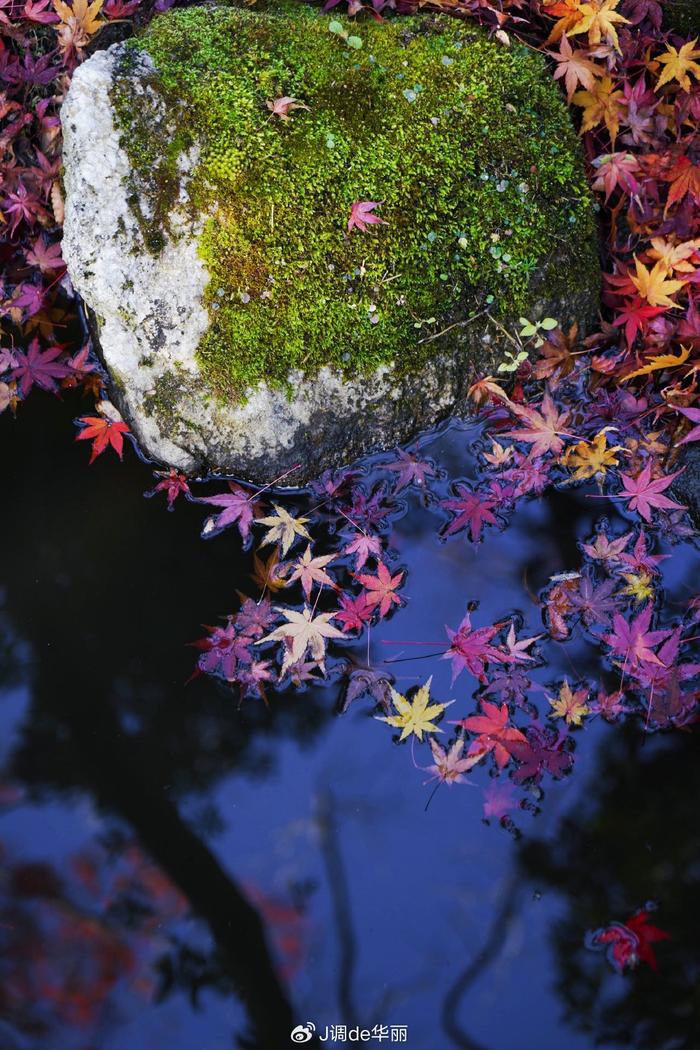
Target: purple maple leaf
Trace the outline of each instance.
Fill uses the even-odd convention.
[[[26,354],[20,350],[13,351],[17,364],[10,373],[11,378],[19,381],[19,387],[22,397],[26,397],[35,384],[47,392],[58,393],[57,379],[64,378],[69,375],[70,369],[56,359],[63,353],[63,348],[59,346],[52,346],[43,352],[40,348],[39,340],[35,337],[30,344]]]
[[[611,633],[602,636],[604,640],[611,648],[612,653],[623,657],[625,668],[635,669],[640,663],[662,664],[660,658],[653,651],[653,647],[665,641],[672,632],[668,629],[649,631],[653,607],[652,603],[648,603],[635,619],[629,622],[619,613],[614,613]]]
[[[539,783],[544,773],[548,773],[556,779],[560,779],[571,769],[574,759],[568,748],[568,738],[566,734],[559,734],[553,729],[534,725],[526,730],[526,742],[514,741],[508,743],[508,749],[520,766],[511,776],[516,785],[528,780]]]
[[[197,497],[196,502],[206,503],[223,509],[220,513],[206,520],[201,534],[203,538],[211,538],[232,524],[237,524],[242,539],[246,542],[250,539],[250,529],[254,516],[255,504],[250,495],[234,482],[228,482],[230,492],[206,497]]]

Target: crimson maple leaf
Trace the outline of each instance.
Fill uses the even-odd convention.
[[[129,428],[125,422],[110,419],[104,416],[83,416],[76,421],[84,426],[76,436],[76,440],[93,440],[89,464],[93,463],[96,458],[104,452],[108,445],[112,447],[121,460],[123,452],[123,435],[129,432]]]
[[[508,726],[509,712],[507,704],[503,703],[499,708],[497,704],[481,701],[482,714],[468,717],[452,723],[479,735],[471,744],[468,751],[468,757],[493,751],[497,766],[500,770],[510,761],[511,755],[509,748],[510,744],[515,741],[526,742],[524,734],[515,727]]]
[[[392,576],[390,570],[381,560],[378,564],[376,577],[365,573],[354,576],[362,586],[366,589],[368,605],[373,609],[378,608],[381,618],[385,617],[393,604],[401,605],[401,599],[395,592],[401,583],[405,574],[403,570]]]
[[[443,531],[443,536],[448,536],[468,527],[472,542],[480,541],[483,524],[497,524],[497,520],[491,510],[498,505],[496,499],[491,496],[481,493],[472,491],[468,484],[459,482],[454,487],[456,497],[440,501],[440,506],[456,512],[455,516]]]
[[[355,227],[362,232],[366,232],[369,225],[382,224],[387,224],[387,221],[372,213],[383,202],[371,201],[355,201],[352,205],[347,227],[349,233]]]
[[[452,683],[465,668],[478,679],[483,680],[486,663],[490,661],[498,663],[505,662],[504,654],[489,644],[506,622],[503,622],[472,630],[470,613],[468,610],[456,632],[446,626],[446,630],[450,643],[449,649],[442,655],[442,659],[450,659],[452,663]]]
[[[374,607],[369,601],[367,592],[363,591],[357,596],[341,594],[339,599],[340,609],[334,613],[334,618],[340,622],[344,632],[353,630],[362,631],[367,623],[371,620]]]
[[[629,500],[629,509],[637,511],[645,522],[649,523],[651,519],[651,507],[681,510],[686,509],[673,500],[662,494],[681,472],[683,468],[671,474],[652,480],[651,475],[651,464],[649,462],[636,478],[621,473],[620,477],[625,491],[620,494],[620,498]]]
[[[589,936],[588,941],[591,947],[604,946],[608,948],[608,959],[615,969],[621,973],[628,968],[635,968],[641,960],[656,971],[658,967],[652,946],[654,942],[670,939],[670,934],[649,922],[649,912],[643,908],[624,922],[612,922]]]
[[[202,530],[202,538],[210,538],[234,523],[237,524],[242,540],[247,541],[250,535],[250,527],[254,518],[255,504],[249,493],[233,482],[228,482],[229,492],[206,497],[197,497],[197,502],[205,503],[222,508],[220,513],[207,519]]]
[[[613,615],[612,631],[602,637],[611,648],[612,653],[623,657],[625,668],[633,669],[645,662],[661,665],[661,661],[652,648],[664,641],[672,633],[669,629],[649,631],[653,607],[652,603],[648,603],[635,619],[629,622],[618,612]]]
[[[614,327],[624,327],[627,346],[631,348],[638,332],[644,333],[648,326],[648,322],[666,311],[665,307],[653,306],[637,297],[632,300],[626,300],[623,307],[617,314],[612,323]]]

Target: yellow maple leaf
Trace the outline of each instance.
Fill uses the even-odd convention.
[[[563,718],[569,726],[581,726],[583,717],[591,711],[586,702],[589,691],[585,688],[573,692],[566,678],[556,698],[547,697],[552,708],[549,717],[554,718]]]
[[[652,578],[650,574],[645,572],[636,573],[622,573],[622,575],[627,582],[626,586],[620,589],[618,593],[633,597],[637,603],[641,603],[649,599],[654,599],[654,589],[652,583]]]
[[[617,89],[611,76],[604,76],[589,90],[576,92],[571,99],[574,104],[583,108],[582,123],[579,134],[583,134],[604,122],[614,143],[619,129],[620,119],[623,103],[623,92]]]
[[[570,36],[588,32],[588,40],[591,47],[600,44],[602,40],[610,44],[621,54],[616,28],[616,24],[629,24],[629,20],[616,11],[619,0],[590,0],[579,7],[578,12],[581,17],[569,31]]]
[[[261,545],[262,546],[272,543],[279,543],[281,547],[281,553],[285,555],[298,536],[311,541],[311,537],[304,527],[309,518],[301,516],[295,519],[282,505],[274,504],[274,514],[257,519],[256,524],[262,525],[267,528],[267,534]]]
[[[650,272],[635,255],[636,276],[630,275],[630,279],[635,286],[641,298],[646,300],[651,306],[661,306],[669,308],[679,308],[679,305],[671,300],[670,296],[681,289],[686,282],[686,280],[668,279],[668,271],[662,261],[658,261]]]
[[[95,0],[88,4],[88,0],[75,0],[71,6],[62,0],[53,0],[53,6],[61,21],[56,27],[59,45],[64,52],[75,50],[78,54],[82,54],[82,50],[89,42],[90,37],[99,31],[105,23],[97,18],[102,8],[104,0]]]
[[[677,81],[685,92],[690,92],[692,87],[689,75],[691,73],[700,80],[700,66],[693,60],[700,57],[700,50],[696,49],[697,38],[685,43],[679,50],[669,45],[666,52],[657,57],[656,61],[662,63],[665,67],[658,78],[655,90],[659,90],[664,85],[673,80]]]
[[[647,375],[654,371],[672,368],[683,364],[688,358],[690,354],[690,349],[685,347],[681,347],[680,353],[677,357],[672,354],[665,354],[652,357],[647,364],[628,374],[621,378],[623,381],[640,376]]]
[[[594,438],[592,442],[583,440],[568,449],[562,459],[562,463],[574,472],[571,480],[582,480],[590,478],[599,473],[604,475],[608,468],[619,464],[616,454],[622,450],[622,446],[608,447],[606,431],[610,428],[604,428]]]
[[[414,734],[422,742],[424,733],[443,732],[433,724],[434,720],[439,717],[450,704],[430,704],[430,689],[432,681],[432,675],[423,686],[418,689],[411,702],[392,688],[391,693],[392,702],[398,714],[389,716],[377,716],[378,720],[383,721],[395,728],[402,729],[400,741]]]

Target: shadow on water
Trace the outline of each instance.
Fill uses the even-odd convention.
[[[123,465],[105,458],[90,468],[69,424],[79,405],[36,395],[16,422],[2,417],[3,485],[0,669],[3,673],[4,777],[0,790],[3,873],[0,883],[0,1034],[9,1048],[135,1047],[214,1048],[237,1045],[276,1050],[290,1044],[290,1029],[313,1016],[315,1025],[407,1026],[412,1050],[457,1046],[501,1050],[583,1050],[598,1043],[664,1050],[698,1047],[697,897],[700,857],[697,830],[697,746],[691,734],[659,735],[642,747],[638,726],[600,726],[579,745],[576,774],[550,788],[540,816],[526,824],[521,842],[481,822],[481,803],[471,788],[442,789],[426,813],[424,778],[361,708],[335,718],[337,684],[242,703],[211,679],[188,680],[195,660],[185,643],[201,635],[200,623],[232,612],[236,590],[251,593],[249,558],[231,537],[200,543],[202,509],[187,502],[168,515],[159,499],[143,499],[152,473],[128,451]],[[574,492],[557,493],[478,549],[435,542],[435,518],[419,508],[395,522],[395,537],[410,574],[410,604],[372,638],[372,660],[385,660],[384,640],[417,636],[461,619],[466,601],[480,597],[485,623],[514,610],[552,574],[577,564],[579,536],[591,533],[595,515]],[[603,958],[582,948],[585,930],[630,913],[651,896],[663,903],[659,921],[674,937],[663,950],[661,974],[610,975]],[[399,687],[433,672],[446,693],[448,667],[395,666]],[[578,676],[597,672],[595,648],[583,643],[572,653]],[[536,631],[540,611],[521,610]]]

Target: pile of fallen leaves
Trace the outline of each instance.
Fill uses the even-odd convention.
[[[700,360],[700,318],[694,290],[700,279],[700,48],[662,27],[662,4],[654,0],[433,0],[424,6],[479,20],[507,48],[513,36],[548,55],[553,75],[562,85],[583,139],[592,189],[600,203],[605,285],[601,328],[582,340],[575,325],[564,333],[553,319],[523,323],[512,335],[517,351],[499,372],[476,381],[471,392],[484,426],[479,481],[451,480],[418,447],[379,459],[370,473],[358,468],[326,473],[304,494],[287,500],[231,481],[219,494],[194,495],[188,479],[174,470],[158,476],[153,494],[164,494],[171,509],[180,496],[215,508],[203,529],[205,539],[235,526],[245,547],[254,545],[254,585],[234,613],[199,640],[197,670],[226,681],[240,698],[266,698],[265,685],[298,687],[331,674],[344,677],[344,708],[366,694],[401,740],[430,747],[429,773],[439,783],[460,783],[476,764],[491,766],[483,813],[512,827],[508,812],[531,805],[543,779],[564,777],[574,764],[574,735],[589,718],[640,717],[646,730],[686,728],[697,719],[699,665],[692,660],[700,598],[691,600],[674,621],[661,627],[659,534],[674,542],[695,535],[682,507],[671,494],[682,446],[700,439],[697,373]],[[60,255],[60,130],[57,113],[72,71],[107,20],[125,20],[137,14],[139,1],[28,0],[23,7],[12,0],[0,5],[3,176],[0,203],[4,227],[3,347],[0,351],[0,407],[16,410],[36,385],[48,391],[79,383],[98,398],[96,414],[80,418],[78,439],[92,441],[91,462],[110,446],[121,456],[128,429],[103,396],[100,374],[83,340],[69,341],[70,289]],[[390,548],[391,522],[404,512],[408,490],[420,491],[446,541],[479,543],[486,531],[505,527],[519,501],[540,496],[549,486],[598,485],[597,497],[615,500],[629,520],[629,529],[615,532],[604,520],[582,548],[580,564],[553,580],[541,597],[543,633],[523,639],[515,619],[474,626],[474,608],[448,633],[436,655],[452,662],[453,678],[469,676],[476,707],[453,721],[444,746],[437,741],[447,703],[432,699],[430,680],[400,695],[390,674],[343,656],[344,640],[354,643],[402,605],[407,572]],[[575,625],[599,648],[608,671],[602,682],[558,680],[538,706],[530,670],[546,663],[546,646],[566,642]],[[375,202],[357,201],[348,225],[355,236],[382,236]],[[286,95],[269,106],[282,118],[296,101]],[[379,0],[369,12],[375,17],[395,4]],[[349,0],[351,15],[366,10],[357,0]]]

